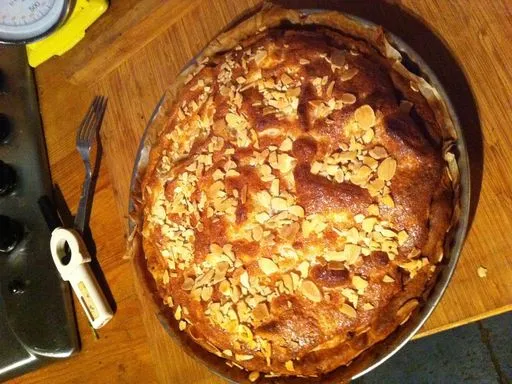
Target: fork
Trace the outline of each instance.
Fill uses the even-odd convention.
[[[93,170],[91,166],[91,149],[96,140],[106,108],[107,102],[107,98],[102,96],[96,96],[93,101],[88,111],[78,129],[76,141],[76,147],[84,163],[85,171],[85,180],[83,184],[82,191],[74,224],[76,229],[83,234],[86,226],[89,204],[90,190],[93,179]],[[97,156],[97,151],[94,159],[94,164],[96,164]]]

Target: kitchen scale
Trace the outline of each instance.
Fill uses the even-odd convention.
[[[0,44],[26,44],[28,60],[31,66],[35,67],[55,55],[62,55],[78,43],[85,35],[86,29],[108,9],[108,0],[0,0]]]

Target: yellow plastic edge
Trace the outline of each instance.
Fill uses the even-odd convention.
[[[77,0],[73,11],[67,22],[55,32],[42,40],[26,45],[29,66],[36,67],[50,58],[56,55],[61,56],[77,44],[85,35],[86,29],[96,21],[108,8],[108,0]]]

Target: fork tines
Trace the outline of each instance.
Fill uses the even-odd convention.
[[[103,96],[96,96],[93,101],[87,113],[79,127],[77,134],[77,145],[81,145],[93,143],[92,142],[101,124],[102,119],[106,108],[107,102],[107,98]]]

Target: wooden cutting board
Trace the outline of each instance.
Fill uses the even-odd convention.
[[[512,61],[512,20],[510,4],[507,0],[487,2],[460,0],[412,0],[379,2],[362,0],[342,2],[328,1],[290,1],[304,7],[333,6],[363,16],[387,27],[413,45],[430,63],[451,93],[455,103],[463,113],[460,117],[470,148],[473,201],[472,225],[457,269],[447,292],[420,334],[422,336],[512,309],[512,236],[512,135],[509,130],[512,125],[512,76],[506,65]],[[101,134],[105,155],[104,159],[114,196],[96,203],[96,212],[118,217],[122,226],[126,228],[129,183],[136,151],[141,135],[158,100],[183,66],[233,18],[257,4],[258,0],[144,0],[112,0],[110,9],[100,21],[91,27],[83,41],[69,54],[46,62],[36,70],[43,119],[50,151],[50,163],[63,165],[72,148],[72,136],[80,114],[86,110],[92,94],[102,94],[109,97],[109,104]],[[172,383],[218,383],[223,382],[183,353],[170,339],[152,313],[145,310],[145,298],[140,296],[142,317],[158,381]],[[96,243],[105,246],[115,239],[116,227],[95,233]],[[81,181],[66,167],[71,177],[67,179],[60,167],[60,182],[78,190]],[[125,267],[110,283],[115,285],[132,278]],[[147,365],[143,365],[129,378],[143,380],[146,376]],[[480,265],[488,269],[487,278],[480,278],[476,272]],[[130,353],[120,353],[118,357],[130,364]],[[101,377],[89,377],[89,382],[101,382]],[[122,330],[122,319],[114,326]],[[114,383],[123,380],[112,377]]]

